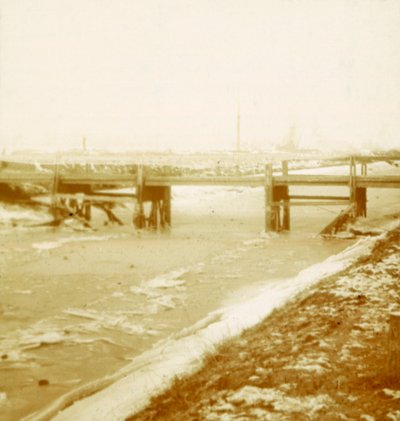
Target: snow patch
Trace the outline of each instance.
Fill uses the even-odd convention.
[[[399,421],[400,419],[400,410],[398,410],[394,412],[391,412],[387,414],[386,415],[387,418],[393,421]]]
[[[333,403],[332,399],[327,395],[308,396],[300,398],[288,397],[282,391],[272,388],[261,388],[253,386],[245,386],[228,397],[227,401],[235,405],[247,406],[264,405],[262,406],[272,405],[275,411],[286,412],[301,412],[313,415],[318,412],[327,407]]]
[[[400,399],[400,390],[393,390],[386,388],[382,390],[387,395],[393,398],[394,399]]]
[[[375,421],[375,418],[373,416],[367,415],[365,415],[365,414],[361,416],[360,419],[366,421]]]

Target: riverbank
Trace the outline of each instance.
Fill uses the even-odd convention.
[[[129,419],[130,421],[159,420],[232,420],[236,419],[295,420],[327,420],[360,419],[368,421],[377,420],[400,420],[400,384],[393,379],[388,371],[388,359],[387,334],[389,313],[400,311],[400,227],[376,243],[370,255],[362,257],[354,264],[342,272],[324,279],[285,306],[275,311],[259,325],[247,331],[239,337],[228,341],[208,356],[203,367],[192,376],[179,379],[163,394],[153,399],[147,408]]]

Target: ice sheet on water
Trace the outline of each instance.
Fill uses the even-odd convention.
[[[268,238],[254,238],[256,239],[246,240],[241,243],[246,246],[257,246],[266,244]]]
[[[142,286],[134,286],[130,288],[130,290],[133,294],[140,295],[148,297],[155,297],[159,296],[159,293],[155,291],[150,288]]]
[[[136,306],[142,314],[156,314],[161,311],[167,309],[172,309],[176,307],[184,302],[184,296],[180,295],[181,294],[175,295],[167,294],[163,291],[159,291],[155,289],[138,287],[131,287],[130,291],[136,295],[141,295],[147,298],[146,302],[142,302]]]
[[[154,314],[165,308],[171,309],[183,302],[184,298],[181,292],[185,290],[186,281],[180,278],[185,274],[189,272],[190,268],[181,268],[163,274],[146,281],[142,281],[141,286],[134,286],[130,287],[130,291],[134,294],[143,296],[147,298],[147,302],[141,303],[141,307],[144,313]],[[164,291],[173,289],[176,294],[168,294]]]
[[[62,243],[55,241],[51,242],[49,242],[33,243],[32,246],[34,249],[41,250],[47,250],[56,248],[62,245],[60,244]]]
[[[55,345],[64,343],[71,344],[91,343],[99,341],[110,343],[114,343],[111,339],[107,338],[101,330],[103,328],[113,328],[123,330],[128,333],[135,334],[144,334],[153,335],[157,332],[148,330],[127,321],[126,324],[120,322],[116,319],[112,319],[107,323],[100,324],[96,321],[86,325],[85,324],[60,327],[45,320],[40,321],[26,329],[21,329],[2,336],[0,342],[0,365],[12,363],[14,367],[18,363],[31,364],[33,358],[27,353],[31,350],[46,346]],[[91,332],[97,335],[86,335]]]
[[[47,250],[56,248],[68,243],[74,242],[97,241],[102,241],[119,238],[126,236],[126,234],[120,234],[116,235],[101,235],[79,236],[75,236],[65,237],[61,238],[56,241],[50,241],[37,243],[33,243],[32,246],[34,249],[41,250]]]
[[[278,238],[279,234],[280,233],[274,232],[267,232],[264,231],[260,232],[260,237],[266,240],[277,238]]]
[[[26,295],[31,295],[33,293],[32,290],[15,290],[13,291],[15,294]]]
[[[156,277],[150,280],[145,282],[145,285],[151,288],[170,288],[184,285],[186,282],[179,278],[183,275],[188,272],[188,268],[181,268]]]
[[[48,345],[58,344],[64,342],[72,342],[80,339],[75,335],[67,334],[66,332],[48,323],[42,323],[40,322],[26,329],[14,331],[2,337],[0,343],[0,355],[5,356],[0,361],[0,363],[17,362],[29,361],[26,351]]]
[[[134,286],[130,288],[131,293],[153,297],[157,296],[161,293],[157,289],[165,289],[184,286],[186,282],[182,279],[180,279],[183,275],[189,272],[190,268],[181,268],[162,274],[151,279],[142,281],[141,286]]]
[[[152,329],[145,328],[142,324],[133,322],[129,316],[129,314],[125,314],[121,312],[112,312],[82,309],[77,308],[73,308],[62,311],[66,314],[73,316],[93,320],[89,323],[81,324],[80,327],[84,330],[92,332],[98,332],[104,329],[109,329],[118,330],[133,335],[141,335],[145,334],[150,335],[156,335],[158,332]]]
[[[41,346],[47,344],[55,344],[63,342],[65,339],[65,335],[60,332],[56,331],[50,331],[40,334],[33,335],[35,334],[28,335],[24,338],[21,344],[24,349],[27,349]]]
[[[164,294],[159,296],[152,299],[151,302],[155,305],[159,307],[154,310],[157,312],[158,308],[163,308],[172,309],[176,308],[177,304],[177,298],[171,295],[166,295]]]

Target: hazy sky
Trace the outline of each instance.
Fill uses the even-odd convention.
[[[294,125],[301,146],[400,146],[400,1],[354,0],[278,0],[0,0],[1,13],[0,52],[0,146],[10,148],[57,148],[78,147],[85,135],[90,148],[166,148],[182,149],[233,148],[235,144],[238,100],[241,108],[241,136],[244,144],[266,148],[282,140]]]

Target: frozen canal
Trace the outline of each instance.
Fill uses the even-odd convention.
[[[302,208],[293,212],[293,232],[280,235],[263,236],[263,195],[261,189],[188,189],[174,189],[173,231],[165,234],[137,234],[129,227],[122,229],[103,229],[95,233],[88,232],[78,233],[66,229],[58,232],[45,230],[5,229],[0,241],[1,273],[0,296],[0,419],[18,420],[43,408],[58,397],[93,380],[111,374],[160,340],[178,335],[181,330],[192,325],[220,307],[245,300],[257,288],[270,282],[295,276],[299,271],[340,251],[352,244],[352,240],[322,239],[316,235],[339,209]],[[372,221],[378,220],[393,211],[398,198],[386,199],[385,194],[377,191],[370,195]],[[385,199],[388,207],[373,206]],[[128,209],[123,211],[128,219],[130,214]]]

